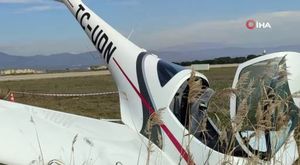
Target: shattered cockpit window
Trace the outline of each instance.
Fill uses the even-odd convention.
[[[239,135],[243,140],[245,144],[252,153],[258,153],[261,157],[266,159],[269,158],[279,150],[289,136],[291,132],[295,127],[297,123],[298,108],[293,101],[288,82],[288,69],[286,65],[285,57],[279,57],[259,62],[244,68],[240,74],[235,93],[236,95],[236,112],[233,118],[233,128],[239,132]]]

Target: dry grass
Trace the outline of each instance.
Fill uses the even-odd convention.
[[[19,94],[15,94],[15,98],[16,102],[18,102],[36,106],[43,107],[60,111],[96,118],[120,118],[118,94],[113,94],[101,96],[73,97],[58,97],[36,96],[27,95]],[[33,80],[15,81],[0,82],[0,97],[3,98],[6,94],[8,90],[17,91],[22,91],[44,93],[87,93],[113,91],[117,90],[111,76],[90,76],[88,77],[60,78],[52,79]]]
[[[163,122],[161,116],[161,112],[162,114],[164,109],[159,109],[159,110],[152,113],[149,118],[147,123],[146,134],[148,138],[147,151],[147,158],[146,165],[149,165],[150,161],[151,154],[153,151],[153,147],[154,143],[151,141],[152,137],[152,128],[155,126],[159,126],[163,124]],[[162,146],[162,137],[160,133],[158,132],[157,131],[158,139],[157,145],[161,148]]]
[[[119,102],[117,93],[112,95],[102,96],[76,97],[64,97],[60,98],[52,97],[30,96],[24,95],[16,95],[15,98],[17,102],[44,107],[57,110],[95,118],[120,118],[119,107]],[[66,78],[39,80],[32,80],[16,81],[0,82],[0,90],[1,96],[4,96],[8,90],[21,91],[53,93],[81,93],[96,92],[115,91],[117,90],[111,77],[109,76],[92,76],[88,77]],[[208,115],[215,121],[221,132],[220,141],[224,143],[228,143],[228,139],[232,138],[227,135],[228,130],[232,129],[230,116],[229,115],[229,97],[232,92],[240,92],[230,89],[236,68],[222,68],[220,69],[212,69],[208,71],[202,72],[210,80],[211,88],[215,90],[216,92],[209,106],[209,111]],[[246,104],[247,99],[243,99],[244,103],[240,105],[239,109],[245,109],[238,112],[242,113],[235,119],[237,123],[244,123],[238,121],[243,121],[248,116],[246,110],[248,108]],[[149,130],[155,125],[161,125],[160,115],[155,113],[149,120]],[[278,130],[283,125],[287,119],[284,114],[278,116],[277,120],[281,122],[278,123]],[[255,117],[257,121],[261,121],[262,118],[266,119],[269,114],[257,113]],[[280,100],[278,97],[278,102],[272,103],[273,106],[268,108],[274,109],[274,107],[285,104],[286,100]],[[298,125],[295,136],[298,146],[300,146],[300,128]],[[268,126],[268,123],[260,123],[258,122],[256,126],[251,126],[263,129],[262,126]],[[257,112],[261,112],[260,110],[267,102],[257,105]],[[232,147],[228,147],[226,153],[232,153]],[[152,143],[149,143],[149,158],[150,156]],[[251,91],[251,83],[247,90]],[[190,101],[197,95],[191,96]],[[195,85],[197,85],[197,86],[201,85],[201,81]],[[226,144],[228,146],[234,146],[234,144]],[[196,91],[195,94],[202,91]],[[295,164],[300,164],[300,162],[296,162]],[[252,159],[256,160],[256,156]]]
[[[279,81],[277,86],[273,88],[263,85],[265,84],[264,79],[275,75],[269,74],[274,71],[265,70],[264,78],[260,80],[249,80],[250,74],[249,72],[244,73],[240,78],[240,82],[234,90],[228,87],[232,84],[228,84],[223,90],[222,88],[224,84],[220,85],[223,81],[213,80],[213,82],[212,87],[218,90],[211,103],[209,116],[214,119],[220,129],[221,133],[219,140],[221,144],[226,143],[227,149],[225,153],[232,155],[234,143],[231,139],[234,139],[234,136],[228,137],[227,133],[230,129],[232,135],[243,129],[253,129],[255,133],[252,135],[258,138],[262,132],[273,130],[278,131],[285,127],[290,119],[289,116],[290,111],[284,112],[283,109],[288,109],[291,103],[291,96],[285,96],[283,97],[275,94],[275,90],[280,90],[281,86],[283,86],[286,79],[287,73],[281,70],[278,73]],[[231,120],[229,115],[229,98],[233,92],[241,98],[235,118]],[[249,100],[257,85],[261,86],[261,99],[256,107],[256,112],[249,115],[249,110],[254,107],[249,105]],[[260,153],[256,155],[253,155],[248,163],[253,164],[257,164],[261,156]],[[195,100],[195,96],[200,93],[199,87],[198,90],[189,91],[191,103]],[[295,138],[299,147],[299,140],[300,136],[299,134],[300,130],[299,125],[296,129]],[[214,70],[214,75],[208,75],[209,81],[211,77],[221,77],[224,75],[216,75],[216,70]],[[265,157],[265,159],[269,159],[273,153],[268,153]],[[190,85],[199,86],[199,83],[189,84]],[[234,123],[233,128],[231,125],[232,121]],[[191,79],[192,80],[193,76],[192,72]],[[298,160],[295,164],[299,164]],[[200,122],[198,127],[201,127]],[[226,96],[228,99],[224,99]],[[255,114],[254,119],[253,118],[254,113]],[[275,122],[274,120],[274,116],[275,114]],[[248,140],[252,137],[250,136]]]

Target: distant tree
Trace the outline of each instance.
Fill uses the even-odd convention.
[[[253,54],[249,55],[245,57],[233,57],[235,58],[227,57],[220,57],[209,60],[203,60],[201,61],[197,60],[191,61],[187,61],[176,63],[177,64],[184,66],[189,66],[193,64],[225,64],[238,63],[242,63],[248,60],[250,60],[259,56],[260,55],[256,55]]]
[[[260,55],[249,55],[246,57],[248,61],[249,60],[250,60],[255,58],[259,56]]]

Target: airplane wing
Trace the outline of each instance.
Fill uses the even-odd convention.
[[[148,152],[147,144],[147,140],[125,125],[98,120],[80,116],[53,111],[46,109],[0,100],[0,164],[75,164],[110,164],[146,164]],[[171,163],[157,147],[151,146],[153,156],[155,160],[149,159],[154,164],[169,164]]]

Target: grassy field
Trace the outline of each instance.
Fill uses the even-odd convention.
[[[119,103],[118,94],[113,94],[101,96],[73,97],[59,97],[37,96],[19,94],[15,94],[15,98],[16,102],[32,105],[75,114],[96,118],[120,118],[119,107]],[[94,76],[82,77],[64,78],[44,79],[32,80],[10,81],[0,82],[0,93],[3,98],[9,90],[14,91],[40,93],[85,93],[102,92],[117,91],[115,84],[110,75],[105,76]],[[236,68],[225,68],[221,69],[210,69],[212,70],[201,72],[206,75],[210,82],[212,88],[218,91],[224,88],[230,87],[233,79]]]
[[[16,102],[28,104],[60,111],[96,118],[120,118],[118,94],[113,94],[101,96],[73,97],[55,97],[35,96],[19,94],[15,94],[15,98]],[[117,89],[110,75],[106,76],[91,76],[85,77],[63,78],[50,79],[32,80],[12,81],[0,82],[0,96],[2,97],[6,95],[7,91],[21,91],[43,93],[82,93],[105,92],[116,91]],[[211,84],[211,88],[217,92],[210,104],[210,110],[216,110],[223,113],[218,115],[222,117],[222,124],[230,122],[229,111],[229,98],[219,94],[224,92],[224,89],[231,87],[236,68],[218,68],[201,72],[206,75]],[[299,140],[300,134],[296,133],[297,140]]]
[[[28,104],[60,111],[91,117],[96,118],[120,118],[119,107],[119,100],[117,94],[113,94],[101,96],[73,97],[57,97],[35,96],[19,94],[15,94],[15,98],[16,102]],[[3,97],[9,90],[14,91],[20,91],[44,93],[85,93],[102,92],[115,91],[117,90],[113,80],[112,80],[111,76],[91,76],[87,77],[61,78],[52,79],[30,80],[16,81],[12,81],[0,82],[1,97]]]
[[[231,67],[227,68],[214,68],[207,71],[201,71],[201,73],[205,75],[208,79],[210,83],[212,89],[216,90],[214,91],[219,91],[225,88],[228,88],[232,86],[233,79],[235,75],[236,67]]]

